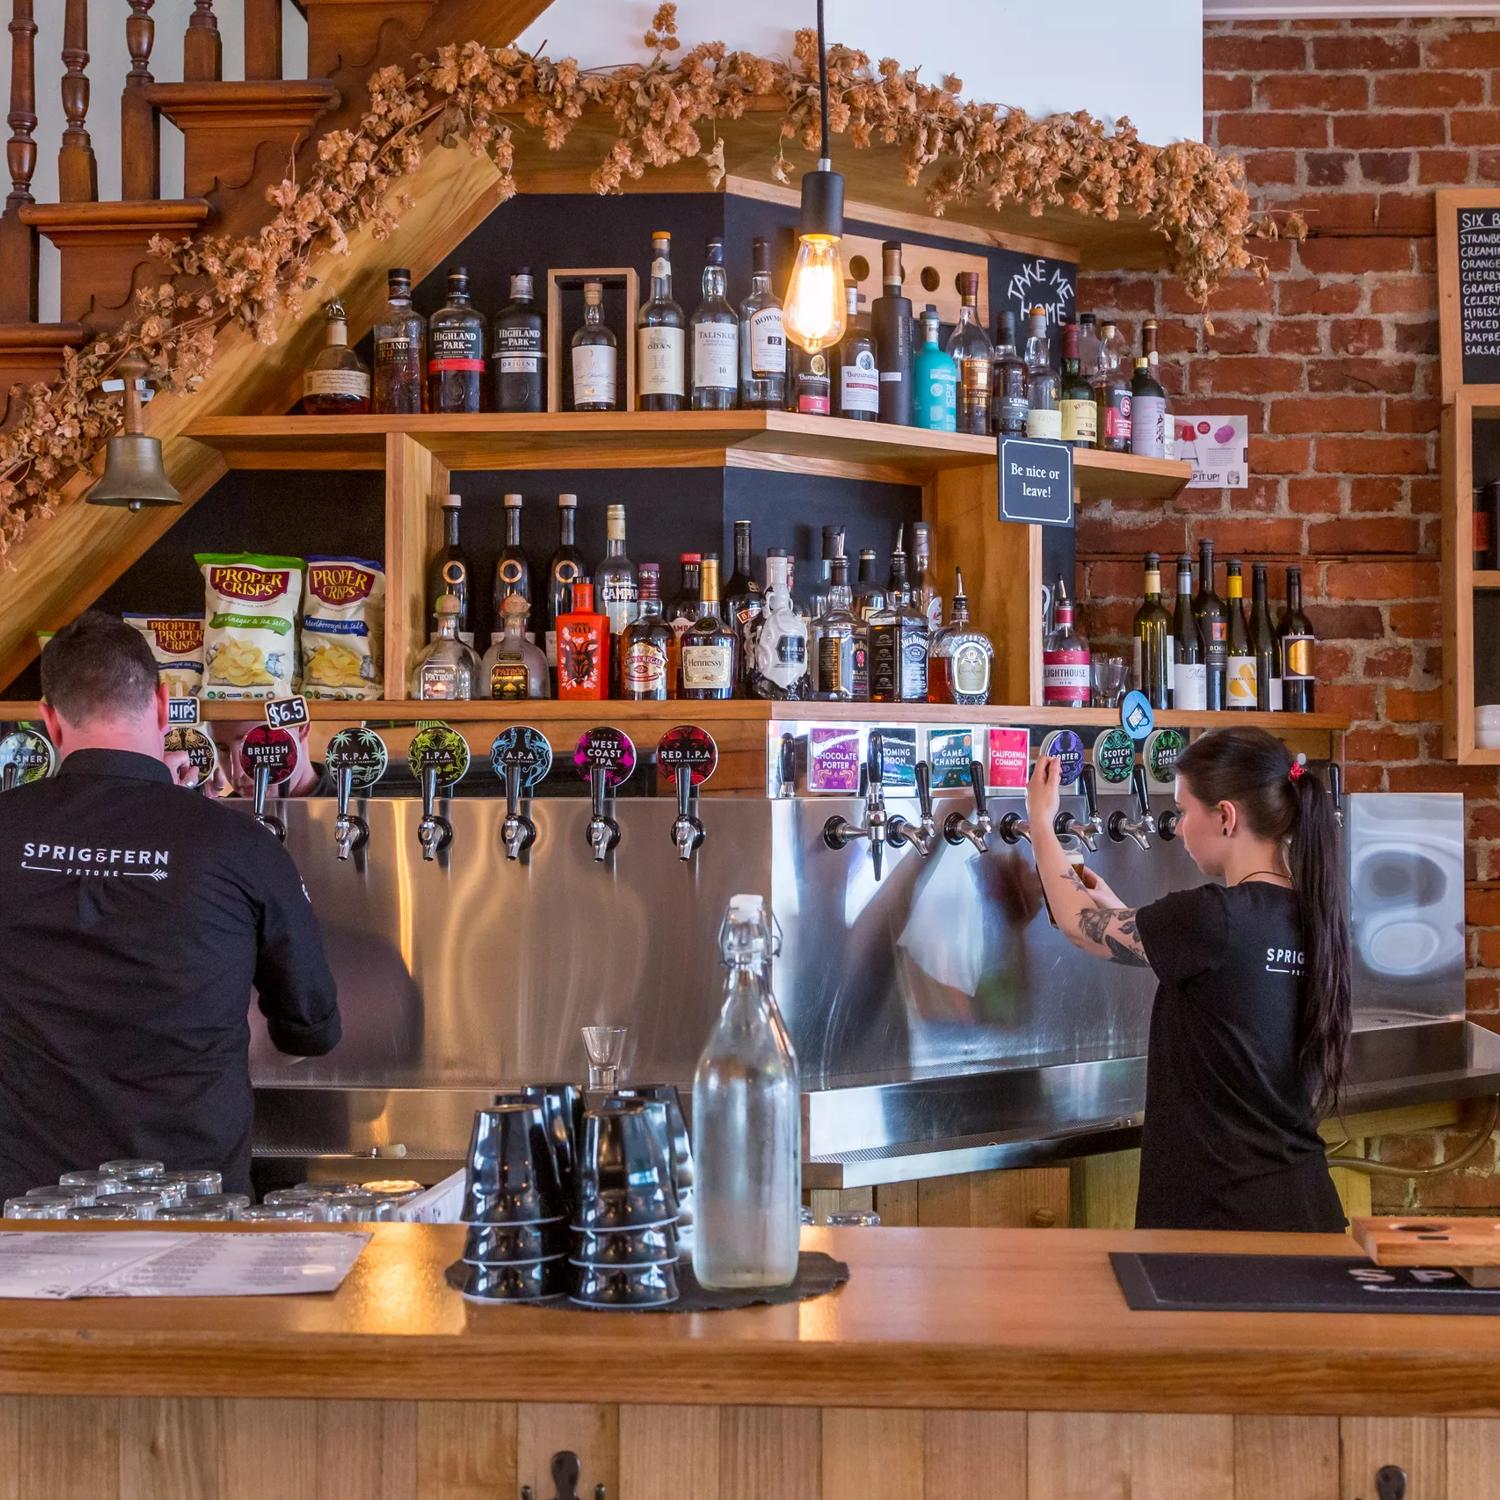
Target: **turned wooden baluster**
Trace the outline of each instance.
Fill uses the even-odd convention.
[[[280,80],[282,76],[282,0],[244,0],[244,72],[246,80]]]
[[[12,184],[0,222],[0,257],[5,263],[5,274],[0,279],[0,322],[35,322],[37,317],[38,258],[36,232],[18,219],[21,207],[34,201],[30,186],[39,154],[32,134],[37,124],[34,59],[34,43],[38,28],[33,16],[33,0],[13,0],[13,15],[8,27],[12,40],[10,107],[7,120],[12,132],[5,151]]]
[[[59,198],[66,203],[97,200],[97,166],[85,120],[89,104],[89,83],[85,70],[89,61],[88,42],[88,0],[67,0],[61,56],[66,70],[61,86],[63,108],[67,121],[59,154]]]
[[[154,200],[160,196],[159,177],[160,130],[156,112],[145,96],[145,88],[154,81],[149,65],[154,41],[155,24],[150,14],[156,0],[128,0],[131,12],[126,21],[126,39],[131,61],[121,101],[122,198],[126,200]]]
[[[184,41],[184,82],[220,81],[222,75],[222,45],[217,20],[213,12],[213,0],[194,0],[194,11],[189,21]]]

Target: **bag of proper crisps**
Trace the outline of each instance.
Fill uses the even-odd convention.
[[[203,696],[208,699],[261,700],[288,696],[293,692],[296,673],[296,618],[302,587],[302,559],[242,553],[238,554],[197,554],[196,559],[205,583]]]
[[[308,556],[306,578],[306,598],[301,634],[302,690],[308,698],[354,701],[379,700],[385,695],[382,665],[385,576],[380,563],[347,557]]]
[[[165,684],[171,697],[195,697],[200,695],[204,673],[204,620],[202,615],[159,615],[125,612],[122,618],[145,636],[157,665],[159,681]]]

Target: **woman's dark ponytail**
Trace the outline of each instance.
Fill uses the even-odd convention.
[[[1300,1056],[1313,1107],[1320,1117],[1336,1109],[1344,1082],[1351,1025],[1350,954],[1345,890],[1334,810],[1325,783],[1300,760],[1294,761],[1282,742],[1261,729],[1228,728],[1204,734],[1181,755],[1177,768],[1197,798],[1211,806],[1223,801],[1235,803],[1254,835],[1286,843],[1288,867],[1297,899],[1304,949],[1304,972],[1299,1036]]]

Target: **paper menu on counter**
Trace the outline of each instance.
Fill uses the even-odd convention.
[[[111,1234],[19,1230],[0,1233],[0,1299],[54,1299],[150,1296],[207,1297],[299,1294],[336,1291],[371,1237],[368,1232],[338,1230],[244,1235],[198,1232],[142,1231]]]

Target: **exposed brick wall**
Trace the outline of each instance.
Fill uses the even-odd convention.
[[[1265,205],[1301,209],[1313,231],[1306,243],[1269,245],[1270,281],[1240,276],[1224,287],[1211,304],[1212,333],[1176,285],[1135,276],[1084,278],[1079,305],[1115,315],[1133,340],[1143,315],[1156,314],[1179,413],[1248,413],[1251,480],[1247,491],[1186,491],[1167,507],[1116,500],[1084,511],[1077,536],[1087,627],[1104,642],[1125,636],[1138,601],[1141,553],[1154,549],[1168,557],[1213,537],[1218,556],[1267,561],[1273,595],[1284,592],[1285,564],[1302,557],[1309,613],[1320,636],[1318,706],[1347,712],[1355,722],[1346,742],[1350,789],[1460,791],[1467,797],[1470,881],[1500,880],[1500,780],[1491,769],[1462,769],[1441,760],[1439,393],[1433,192],[1441,186],[1500,183],[1500,23],[1489,20],[1220,22],[1205,25],[1205,139],[1242,156],[1253,193]],[[1500,891],[1475,884],[1469,889],[1469,1008],[1474,1018],[1500,1031]],[[1463,1174],[1421,1184],[1375,1179],[1376,1205],[1500,1205],[1500,1182],[1489,1153]],[[1381,1145],[1401,1165],[1427,1165],[1452,1144],[1434,1135]]]

